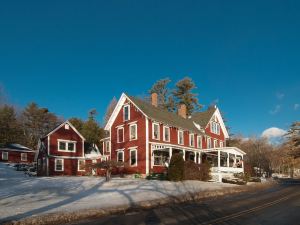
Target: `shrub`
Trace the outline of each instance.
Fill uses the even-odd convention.
[[[200,166],[195,163],[194,161],[189,160],[184,162],[184,172],[183,179],[186,180],[201,180]]]
[[[184,177],[184,161],[182,155],[183,154],[178,153],[174,153],[171,158],[170,163],[168,170],[168,179],[171,181],[182,181]]]
[[[211,174],[211,164],[208,162],[206,161],[202,163],[199,166],[200,172],[199,170],[200,174],[200,180],[203,181],[207,181],[212,179]]]
[[[237,178],[241,179],[247,182],[249,181],[250,177],[250,175],[246,173],[236,173],[235,172],[234,177]]]
[[[247,183],[247,181],[237,178],[232,179],[222,178],[222,182],[225,183],[227,183],[239,185],[246,185]]]

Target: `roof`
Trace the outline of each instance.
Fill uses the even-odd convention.
[[[156,120],[159,122],[163,122],[171,126],[177,127],[183,129],[184,129],[198,133],[202,132],[200,131],[202,130],[198,129],[195,123],[200,125],[202,129],[205,128],[208,123],[215,112],[217,108],[211,108],[206,111],[202,112],[198,112],[194,114],[191,118],[186,119],[180,116],[175,113],[156,107],[149,103],[145,101],[138,98],[132,96],[128,96],[129,99],[142,111],[149,117],[154,120]]]
[[[0,150],[9,151],[27,152],[34,152],[36,151],[29,148],[19,144],[13,143],[15,144],[8,144],[1,146],[0,145]]]

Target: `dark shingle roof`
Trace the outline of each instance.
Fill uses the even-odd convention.
[[[35,150],[30,149],[22,145],[13,143],[11,144],[1,145],[0,148],[0,150],[9,151],[27,152],[35,152]]]
[[[185,119],[175,113],[170,112],[166,110],[156,107],[153,106],[149,103],[145,101],[135,97],[129,96],[131,97],[127,97],[142,110],[147,116],[154,120],[157,120],[158,122],[162,122],[168,125],[191,131],[196,133],[200,133],[201,131],[195,126],[194,122],[198,124],[203,128],[206,126],[216,109],[210,109],[206,111],[196,113],[190,118]]]

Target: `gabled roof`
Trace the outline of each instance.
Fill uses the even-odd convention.
[[[66,120],[66,121],[62,123],[56,127],[45,136],[43,138],[47,137],[55,132],[66,124],[67,124],[81,137],[84,141],[86,140],[76,128],[72,125],[70,121]]]
[[[163,123],[167,125],[176,127],[182,129],[188,130],[195,133],[203,133],[206,127],[210,121],[213,115],[217,116],[220,122],[223,131],[226,138],[228,137],[228,134],[219,110],[215,107],[210,108],[207,110],[202,112],[198,112],[194,114],[189,118],[183,118],[176,113],[172,112],[156,107],[149,103],[141,99],[131,96],[129,96],[123,93],[109,120],[105,127],[106,130],[109,130],[114,120],[121,109],[127,98],[134,105],[146,116],[155,121]]]
[[[35,152],[35,150],[30,149],[22,145],[18,144],[5,144],[7,145],[0,146],[0,150],[9,151],[27,152]]]

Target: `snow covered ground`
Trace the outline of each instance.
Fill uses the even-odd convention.
[[[23,172],[17,171],[3,163],[0,163],[0,222],[22,219],[30,216],[46,214],[56,212],[71,212],[86,209],[105,208],[123,205],[131,205],[136,202],[157,199],[184,194],[212,190],[210,191],[220,190],[226,187],[230,187],[235,186],[230,184],[212,183],[196,181],[175,182],[163,181],[151,181],[140,179],[114,178],[111,182],[106,183],[103,178],[95,177],[26,177]]]

